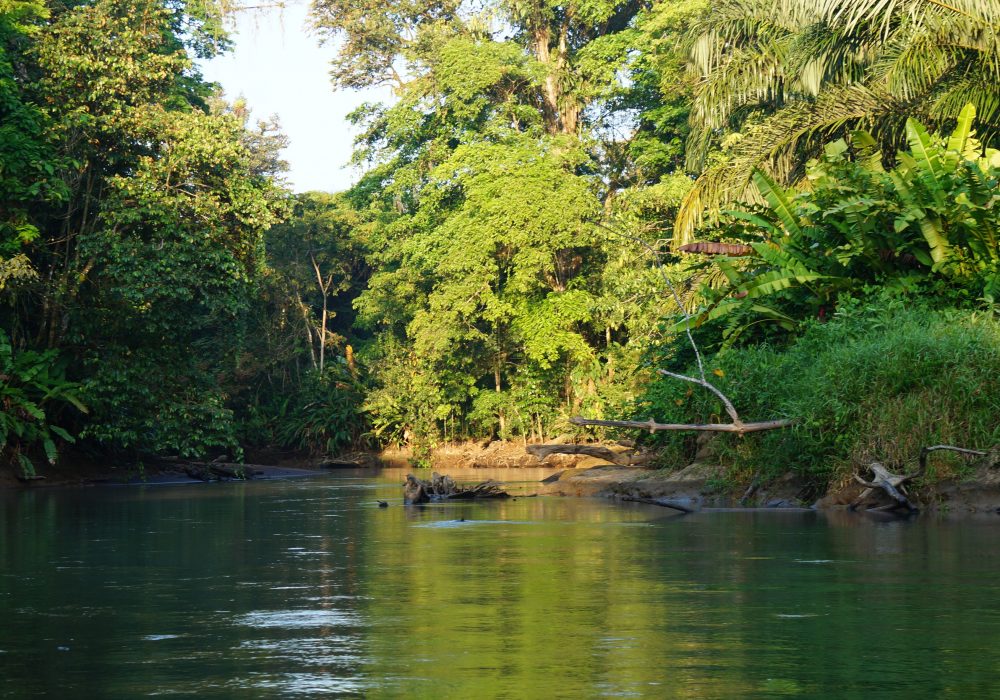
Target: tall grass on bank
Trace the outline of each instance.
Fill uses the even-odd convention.
[[[922,446],[941,443],[978,447],[1000,443],[1000,324],[994,314],[952,310],[936,310],[884,300],[876,302],[847,301],[831,321],[810,325],[794,344],[782,348],[760,345],[728,351],[711,359],[707,368],[716,372],[713,381],[731,398],[745,420],[763,420],[786,417],[799,419],[794,428],[739,437],[720,436],[717,441],[719,458],[734,477],[759,474],[768,479],[791,470],[809,478],[819,488],[848,477],[855,467],[877,460],[900,469],[914,462]],[[636,413],[639,417],[653,416],[665,422],[727,421],[717,400],[706,392],[663,377],[650,386]],[[666,463],[682,465],[693,455],[694,438],[679,434],[658,435]],[[946,476],[961,464],[940,459],[935,476]]]

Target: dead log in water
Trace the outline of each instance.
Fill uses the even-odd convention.
[[[623,496],[620,500],[626,502],[634,502],[664,507],[676,510],[686,514],[698,512],[698,508],[686,505],[677,501],[669,500],[662,498],[650,498],[634,496]]]
[[[176,467],[193,479],[205,481],[251,480],[265,472],[257,466],[235,463],[185,461],[177,463]]]
[[[426,481],[419,479],[412,474],[408,474],[404,486],[404,503],[415,504],[444,500],[463,500],[509,498],[509,494],[503,490],[503,485],[493,480],[488,480],[470,487],[461,487],[449,476],[433,472],[430,480]]]

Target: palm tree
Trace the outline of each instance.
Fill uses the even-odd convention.
[[[692,113],[689,167],[700,171],[713,138],[727,131],[738,132],[729,159],[706,168],[683,203],[675,225],[675,245],[686,244],[705,213],[713,215],[727,202],[759,199],[751,180],[755,169],[764,169],[780,181],[792,183],[801,177],[806,160],[817,153],[822,144],[855,129],[865,129],[876,138],[888,162],[905,143],[905,120],[912,116],[938,129],[955,119],[965,105],[972,103],[979,117],[981,139],[991,145],[1000,135],[1000,0],[723,0],[695,27],[689,62],[699,76]]]

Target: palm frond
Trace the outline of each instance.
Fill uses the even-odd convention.
[[[851,128],[874,127],[882,117],[905,112],[905,108],[889,95],[875,91],[863,85],[854,85],[827,91],[814,102],[798,102],[789,105],[760,124],[748,130],[737,149],[725,163],[711,167],[700,176],[682,203],[675,223],[674,246],[691,242],[694,231],[702,222],[705,214],[714,219],[724,205],[740,201],[761,201],[751,181],[754,171],[760,168],[780,181],[786,181],[802,160],[801,154],[815,152],[821,142]]]

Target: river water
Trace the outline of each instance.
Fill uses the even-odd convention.
[[[1000,697],[1000,515],[995,521],[918,519],[910,522],[882,522],[850,514],[736,512],[677,515],[657,507],[549,497],[403,508],[399,473],[374,477],[349,474],[276,482],[27,491],[0,497],[0,697],[135,698],[143,696],[269,698],[337,697],[502,698]]]

